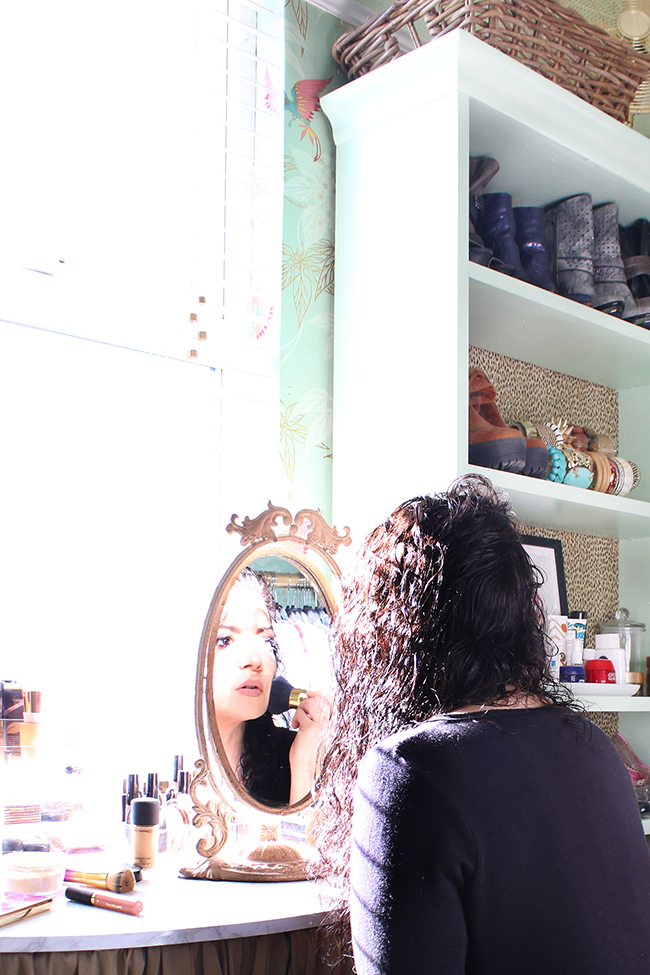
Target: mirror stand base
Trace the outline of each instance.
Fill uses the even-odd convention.
[[[178,874],[185,879],[236,881],[243,882],[286,882],[307,880],[312,876],[309,863],[303,859],[284,861],[256,861],[252,860],[226,861],[217,856],[213,856],[194,867],[182,867]]]

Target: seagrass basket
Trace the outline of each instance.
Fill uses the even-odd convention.
[[[361,26],[343,34],[333,47],[333,55],[351,80],[405,54],[399,47],[398,31],[406,30],[417,47],[449,32],[460,28],[473,34],[622,122],[628,121],[629,107],[640,84],[646,80],[650,72],[650,55],[637,51],[625,42],[613,39],[603,30],[553,0],[538,3],[533,0],[399,0],[384,12]]]

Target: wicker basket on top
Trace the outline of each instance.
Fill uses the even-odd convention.
[[[344,33],[334,45],[333,55],[351,80],[403,55],[396,34],[401,29],[407,29],[416,47],[423,43],[416,26],[420,21],[420,34],[429,33],[429,41],[458,28],[466,30],[620,121],[627,122],[630,105],[638,88],[650,74],[650,57],[615,39],[574,12],[551,0],[538,3],[533,0],[399,0],[381,14],[359,27]]]

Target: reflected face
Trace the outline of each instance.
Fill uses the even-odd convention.
[[[213,674],[213,693],[217,722],[222,730],[224,725],[246,721],[259,717],[267,710],[271,685],[277,668],[274,650],[275,640],[268,611],[263,596],[252,589],[235,585],[229,592],[217,632]]]

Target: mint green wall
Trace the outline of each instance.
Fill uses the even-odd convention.
[[[346,77],[331,56],[332,45],[348,26],[313,5],[294,0],[285,7],[285,159],[281,352],[280,363],[281,456],[286,479],[288,499],[294,508],[319,506],[327,519],[331,519],[332,398],[334,254],[334,198],[335,154],[330,125],[319,106],[319,97],[345,83]]]

